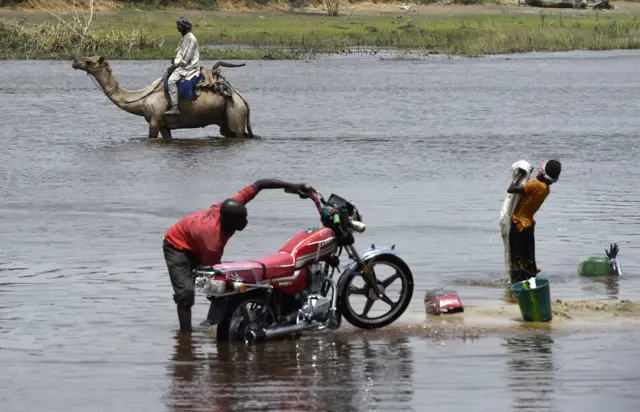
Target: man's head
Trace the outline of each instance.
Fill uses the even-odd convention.
[[[245,205],[232,199],[226,199],[222,204],[220,210],[220,221],[221,227],[224,232],[231,233],[238,231],[242,231],[246,226],[248,222],[247,217],[248,214]]]
[[[183,35],[191,31],[192,27],[192,24],[186,19],[182,17],[180,17],[176,22],[177,26],[177,30]]]
[[[558,181],[561,171],[561,163],[556,160],[549,160],[542,163],[540,166],[537,176],[538,179],[544,181],[548,184],[552,184]]]

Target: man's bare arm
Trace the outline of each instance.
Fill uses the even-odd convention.
[[[520,194],[524,195],[524,186],[520,185],[517,185],[517,181],[523,176],[523,172],[519,171],[516,177],[511,183],[507,190],[508,193],[513,194]]]

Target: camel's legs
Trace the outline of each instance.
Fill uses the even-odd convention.
[[[160,131],[160,128],[154,123],[149,123],[149,136],[147,136],[151,139],[155,139],[157,138]]]
[[[245,111],[234,109],[227,109],[227,126],[224,131],[222,129],[221,131],[225,137],[231,137],[229,138],[240,137],[246,137],[245,131],[246,125],[246,109]]]
[[[162,136],[163,139],[172,139],[172,135],[170,129],[166,128],[160,128],[160,132]]]
[[[227,128],[220,128],[220,133],[223,137],[230,138],[234,138],[237,136],[234,130]]]

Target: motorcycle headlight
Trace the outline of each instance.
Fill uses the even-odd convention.
[[[227,286],[225,280],[217,280],[210,278],[205,278],[201,277],[196,279],[196,286],[200,291],[208,296],[213,295],[220,295],[226,292]]]

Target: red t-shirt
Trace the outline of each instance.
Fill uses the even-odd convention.
[[[220,227],[220,208],[222,201],[207,209],[196,212],[183,218],[169,228],[165,234],[165,239],[176,248],[184,251],[196,258],[204,265],[208,266],[220,263],[224,248],[231,235],[222,231]],[[254,198],[258,192],[257,188],[253,185],[249,185],[230,198],[242,204],[246,204]]]

